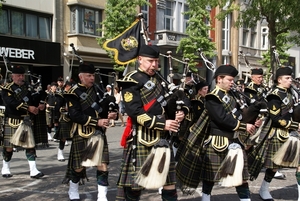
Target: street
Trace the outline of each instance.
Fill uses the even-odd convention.
[[[18,200],[25,201],[31,201],[35,200],[44,201],[68,201],[68,186],[61,183],[65,173],[67,161],[63,162],[57,161],[57,151],[58,143],[51,141],[49,148],[37,148],[37,168],[46,175],[41,179],[31,179],[29,175],[29,168],[24,151],[14,152],[11,163],[11,172],[14,176],[7,179],[0,177],[1,188],[0,189],[0,200],[6,201],[14,201]],[[116,127],[109,128],[107,134],[110,152],[109,178],[108,201],[114,201],[116,193],[116,182],[118,178],[122,154],[122,149],[120,146],[120,140],[124,127],[120,127],[120,122],[117,122]],[[297,200],[298,194],[294,169],[283,169],[282,171],[286,176],[286,180],[273,179],[270,186],[271,193],[276,201],[284,201]],[[79,187],[81,199],[83,201],[97,201],[97,185],[95,176],[96,172],[95,168],[88,168],[87,172],[89,180],[83,185]],[[227,200],[234,201],[238,201],[239,199],[235,192],[235,188],[223,188],[216,185],[212,192],[211,201],[223,201]],[[257,180],[248,183],[252,194],[251,200],[256,201],[261,200],[258,194],[258,191],[263,178],[264,173],[261,173]],[[201,184],[194,195],[187,196],[182,194],[178,188],[178,200],[193,201],[201,201]],[[150,191],[143,191],[141,200],[150,201],[161,201],[160,196],[155,189]],[[71,142],[65,147],[64,154],[67,160]]]

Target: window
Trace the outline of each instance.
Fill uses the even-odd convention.
[[[8,34],[9,32],[9,24],[8,11],[6,10],[2,10],[0,13],[0,33],[3,34]]]
[[[173,15],[174,9],[173,11],[174,7],[173,9],[174,5],[174,2],[170,1],[166,1],[165,17],[164,28],[164,29],[173,31],[173,26],[174,20]]]
[[[242,41],[242,45],[247,46],[248,39],[249,31],[248,27],[245,25],[243,25],[243,32]]]
[[[80,6],[75,6],[71,7],[71,26],[70,33],[75,34],[82,33],[80,34],[85,34],[101,36],[101,32],[99,31],[102,13],[102,12],[103,11],[90,8],[88,8]]]
[[[185,32],[188,26],[189,15],[185,13],[184,13],[183,28],[183,32]],[[189,9],[188,5],[185,4],[184,7],[184,12],[190,11],[189,10]]]
[[[251,36],[250,47],[256,47],[256,40],[257,36],[256,38],[257,34],[257,30],[256,32],[257,27],[255,26],[256,27],[252,27],[251,30]]]
[[[268,29],[267,28],[263,28],[262,31],[262,36],[261,41],[262,47],[260,48],[264,49],[267,49],[268,47]]]
[[[141,13],[143,13],[144,23],[145,23],[145,27],[148,27],[149,22],[148,21],[148,16],[149,6],[148,5],[144,5],[142,6],[141,7]]]
[[[3,34],[11,35],[16,36],[21,36],[27,38],[31,38],[47,40],[51,40],[51,17],[52,16],[43,14],[21,10],[5,9],[0,13],[0,33]]]
[[[230,24],[231,20],[231,15],[227,15],[223,21],[222,24],[222,49],[225,50],[230,50],[230,30],[231,22]]]
[[[13,11],[12,10],[11,15],[12,21],[11,19],[12,25],[12,35],[20,36],[24,35],[24,23],[23,19],[24,21],[23,13],[15,11]]]

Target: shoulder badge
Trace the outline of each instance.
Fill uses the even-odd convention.
[[[129,102],[133,100],[133,94],[129,92],[126,92],[124,95],[124,100],[125,102]]]
[[[279,120],[279,123],[280,125],[285,127],[287,124],[286,120]]]

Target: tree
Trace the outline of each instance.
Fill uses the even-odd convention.
[[[98,44],[102,47],[103,43],[108,39],[111,39],[117,36],[125,30],[132,24],[136,17],[138,13],[138,10],[139,6],[148,5],[150,5],[148,1],[146,0],[130,0],[132,1],[124,0],[108,0],[106,6],[104,13],[105,13],[105,18],[102,22],[101,24],[103,28],[101,30],[104,34],[101,38],[97,38]],[[115,64],[114,66],[114,70],[120,72],[124,71],[125,67]],[[113,57],[112,52],[108,52],[109,57],[112,58],[112,62],[113,61]]]
[[[208,0],[207,3],[213,7],[220,6],[221,9],[226,5],[228,9],[226,10],[222,10],[218,16],[217,15],[218,19],[223,20],[226,15],[234,10],[239,10],[240,14],[236,22],[236,26],[239,27],[243,26],[252,27],[259,21],[264,20],[268,23],[269,35],[269,55],[271,59],[271,72],[275,73],[275,59],[272,54],[272,47],[280,48],[277,43],[279,40],[277,39],[283,35],[281,34],[288,34],[286,41],[295,44],[300,44],[299,33],[300,35],[300,28],[298,18],[300,15],[300,5],[298,1],[290,0],[282,0],[278,1],[266,0],[249,0],[243,1],[243,4],[238,4],[239,0]],[[241,6],[245,8],[241,10]]]
[[[187,4],[189,5],[189,10],[182,14],[188,15],[189,19],[188,22],[188,26],[186,30],[187,37],[180,40],[180,43],[177,49],[177,52],[182,51],[184,58],[189,58],[190,62],[189,61],[189,66],[191,71],[196,72],[197,70],[195,67],[197,63],[195,60],[199,58],[199,55],[195,55],[200,47],[208,57],[213,56],[213,50],[215,49],[214,44],[209,37],[209,30],[212,28],[205,23],[210,21],[210,16],[209,12],[206,8],[207,4],[205,2],[207,1],[197,0],[187,0]]]

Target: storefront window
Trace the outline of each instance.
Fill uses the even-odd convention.
[[[23,13],[15,11],[12,11],[11,14],[12,21],[11,22],[12,29],[11,32],[12,30],[12,35],[15,35],[20,36],[24,35],[24,20],[23,22],[24,18]]]
[[[50,30],[51,32],[50,20],[47,18],[43,17],[39,17],[39,28],[40,38],[43,39],[49,40],[51,39]]]
[[[99,30],[101,21],[102,11],[103,10],[97,10],[80,6],[73,6],[75,7],[71,7],[71,27],[70,32],[73,34],[80,34],[78,33],[85,34],[101,36],[101,32]]]
[[[45,14],[33,13],[28,12],[24,11],[18,11],[9,9],[5,9],[0,12],[0,33],[3,34],[17,36],[21,36],[27,38],[31,38],[47,40],[51,40],[51,16],[45,16]]]
[[[36,38],[38,37],[37,19],[37,16],[29,14],[26,14],[26,36]]]
[[[7,34],[9,32],[8,23],[8,14],[7,10],[2,10],[0,13],[0,33],[3,34]]]

